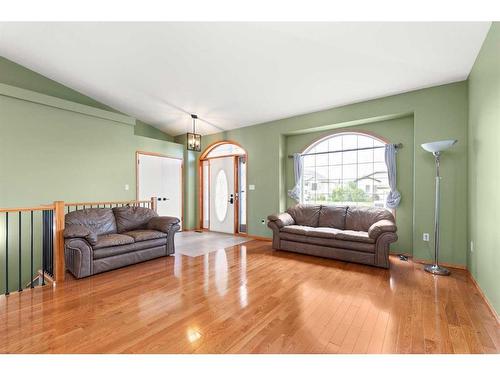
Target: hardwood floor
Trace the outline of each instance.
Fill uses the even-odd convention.
[[[0,298],[0,352],[21,353],[500,353],[500,329],[465,271],[454,270],[450,277],[436,277],[424,272],[421,265],[392,258],[390,271],[382,269],[289,253],[272,251],[269,242],[252,241],[194,258],[181,255],[159,259],[79,280],[70,279],[56,288],[46,287]]]

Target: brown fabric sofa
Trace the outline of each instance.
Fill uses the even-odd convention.
[[[65,259],[67,269],[77,278],[85,277],[158,257],[174,254],[174,235],[180,229],[178,217],[160,217],[151,209],[140,207],[125,207],[112,208],[93,208],[74,211],[66,214],[64,235],[65,241]]]
[[[394,216],[387,210],[378,208],[368,207],[328,206],[321,205],[299,204],[283,213],[268,216],[268,227],[273,230],[273,248],[277,250],[283,250],[359,263],[385,268],[389,268],[389,245],[398,239]]]

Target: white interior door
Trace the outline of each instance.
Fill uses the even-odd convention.
[[[235,230],[235,190],[234,157],[227,157],[210,159],[210,230],[213,231],[229,233],[233,234]]]
[[[139,154],[138,161],[138,200],[148,200],[152,197],[157,197],[157,211],[159,216],[173,216],[182,219],[182,161],[178,159],[164,157],[151,155]],[[182,222],[180,224],[182,229]]]

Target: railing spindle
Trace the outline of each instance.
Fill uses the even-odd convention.
[[[6,268],[5,272],[6,278],[6,290],[5,295],[9,295],[9,288],[8,284],[9,280],[9,272],[8,255],[9,251],[8,244],[8,212],[6,212],[6,229],[5,233],[6,247],[6,253],[5,257],[6,261]]]
[[[22,292],[22,218],[21,211],[19,211],[18,218],[18,252],[19,252],[18,259],[18,292]]]
[[[43,235],[42,242],[43,240],[42,251],[42,286],[46,285],[45,284],[45,254],[47,246],[48,231],[48,227],[47,222],[48,211],[44,211],[42,212],[43,228],[42,226],[43,231]]]
[[[52,228],[50,238],[51,238],[50,257],[50,272],[51,276],[54,276],[54,232]],[[51,211],[51,223],[54,223],[54,211]],[[53,226],[50,227],[53,228]]]
[[[52,262],[51,257],[51,251],[49,250],[53,249],[53,234],[51,230],[50,229],[52,227],[53,223],[53,212],[51,211],[49,211],[49,224],[50,222],[51,226],[49,226],[49,233],[48,239],[49,243],[47,257],[47,270],[50,275],[51,266]]]
[[[30,273],[31,277],[30,288],[34,288],[33,280],[34,272],[34,248],[33,243],[34,245],[33,230],[33,211],[31,211],[30,214]]]

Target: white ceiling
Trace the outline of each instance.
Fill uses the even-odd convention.
[[[466,79],[490,26],[488,22],[428,23],[0,23],[0,55],[27,67],[116,109],[153,125],[174,136],[190,129],[191,120],[187,112],[196,113],[204,121],[198,122],[198,130],[205,134],[236,128],[412,90]]]

